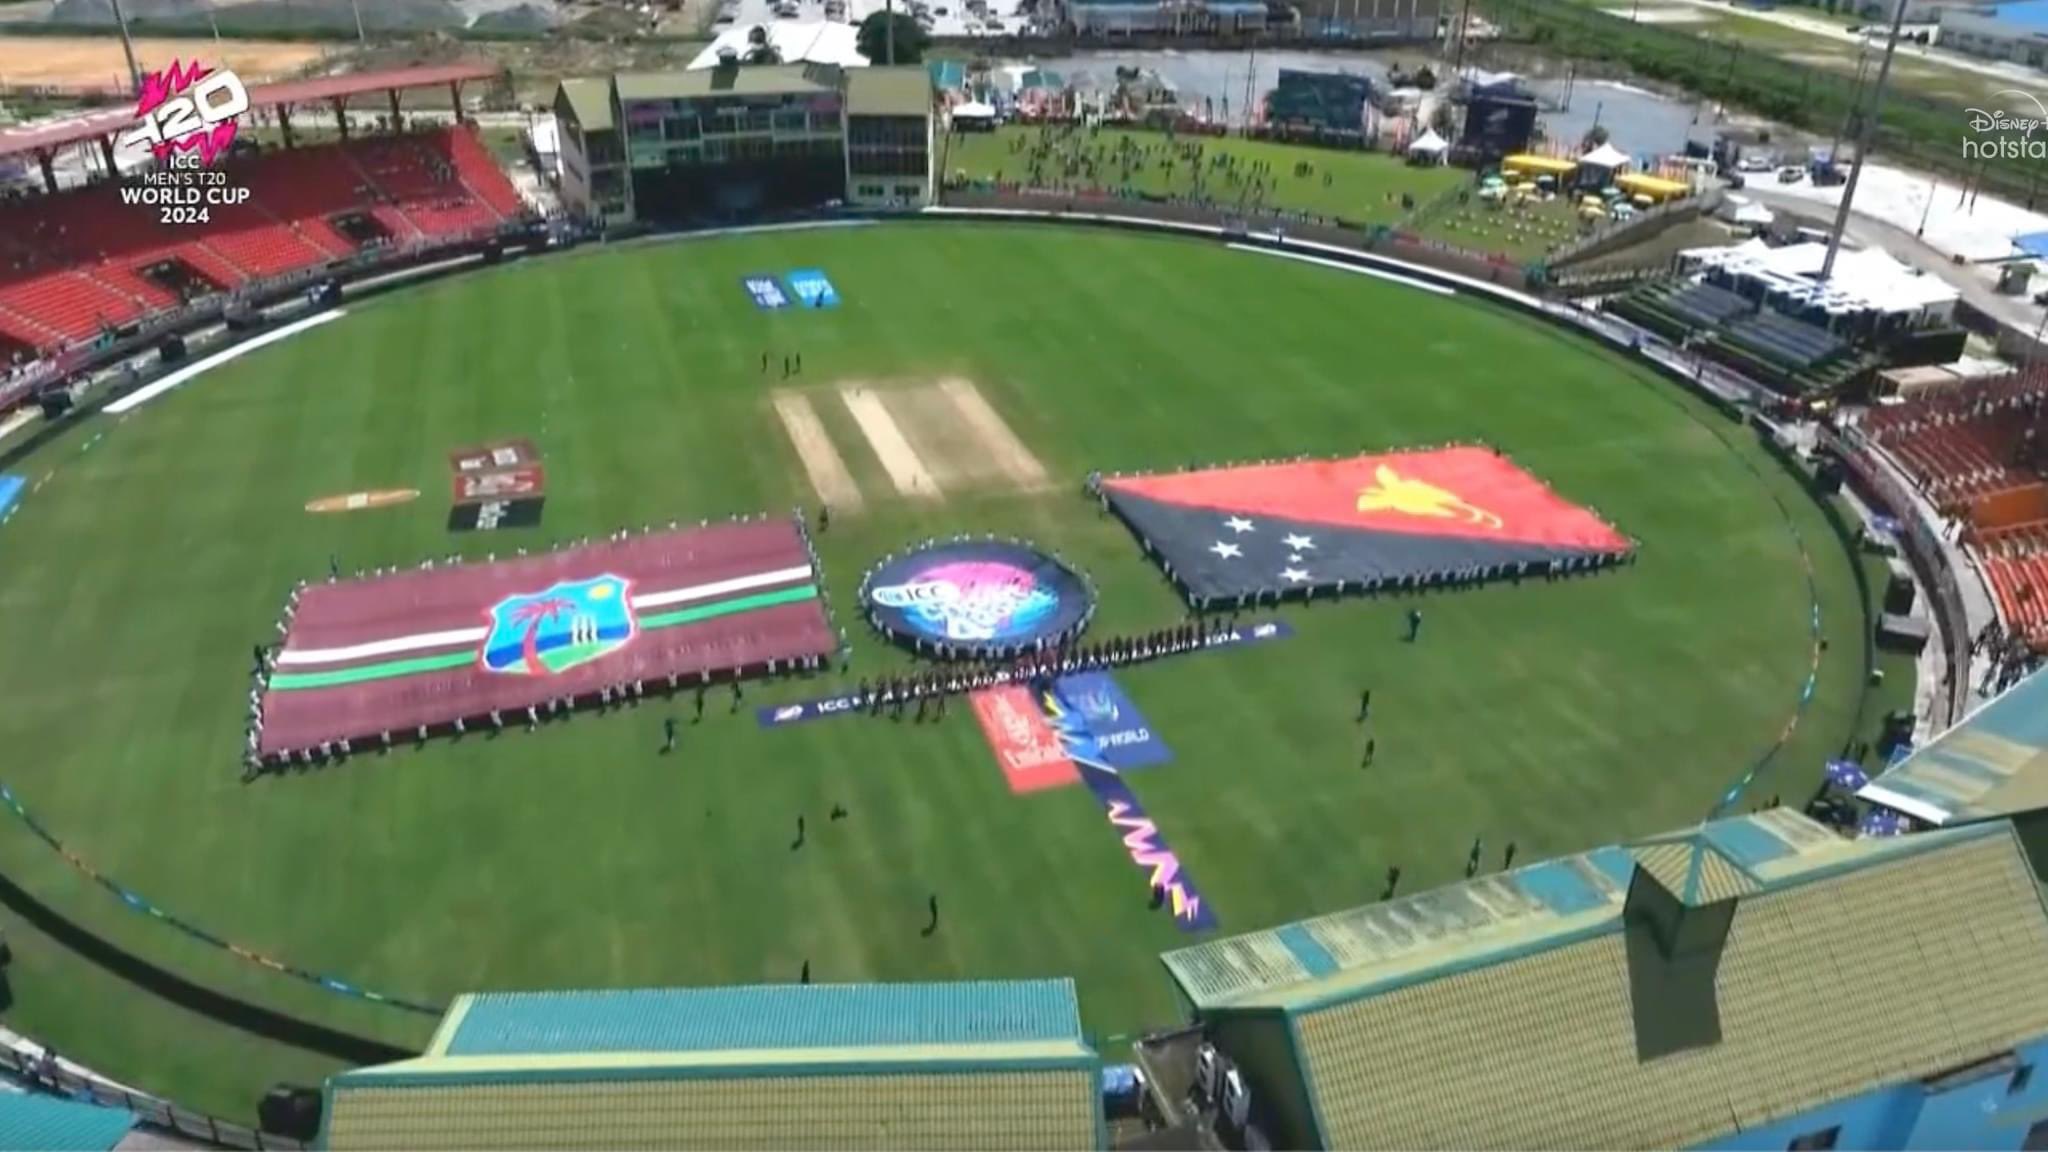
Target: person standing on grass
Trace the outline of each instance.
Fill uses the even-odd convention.
[[[1418,608],[1411,608],[1407,616],[1408,628],[1408,642],[1413,643],[1418,640],[1423,620],[1423,612]]]
[[[743,696],[742,686],[737,678],[731,683],[732,693],[731,712],[736,714],[740,707]]]
[[[1483,838],[1476,836],[1469,854],[1465,874],[1468,879],[1476,875],[1483,850]]]
[[[1369,720],[1372,693],[1370,689],[1361,690],[1357,723],[1363,723]]]
[[[1361,767],[1369,767],[1373,764],[1376,754],[1376,739],[1370,738],[1366,742],[1362,759]]]
[[[664,718],[664,744],[662,750],[663,755],[672,753],[676,745],[678,732],[676,719],[672,714]]]

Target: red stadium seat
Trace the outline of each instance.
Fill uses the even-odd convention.
[[[458,238],[497,226],[526,212],[520,197],[468,124],[452,128],[265,153],[231,161],[231,182],[251,189],[252,200],[237,206],[212,206],[206,224],[172,227],[161,226],[148,210],[120,203],[118,188],[105,185],[0,204],[0,335],[6,342],[46,351],[181,303],[179,293],[234,289],[255,280],[317,267],[354,253],[360,244],[340,227],[351,214],[379,221],[392,243]],[[176,276],[158,266],[183,264]]]

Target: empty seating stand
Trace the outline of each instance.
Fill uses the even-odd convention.
[[[1984,573],[2009,629],[2039,651],[2048,651],[2048,517],[2048,482],[2041,473],[2038,441],[2048,434],[2048,375],[2032,370],[1968,383],[1870,410],[1861,421],[1866,435],[1882,446],[1944,512],[1967,517]]]
[[[381,222],[392,244],[462,238],[524,215],[526,206],[469,126],[266,153],[233,161],[233,181],[252,190],[250,203],[210,207],[210,221],[197,226],[161,227],[149,209],[123,205],[111,184],[0,204],[0,343],[49,351],[182,303],[172,283],[152,278],[145,270],[174,261],[184,265],[183,283],[201,290],[234,290],[251,282],[323,265],[354,253],[360,245],[334,225],[339,216],[364,213]]]

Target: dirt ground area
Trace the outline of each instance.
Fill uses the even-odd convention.
[[[837,511],[858,512],[863,505],[862,493],[805,394],[785,389],[774,392],[773,405],[799,457],[813,490],[824,505]]]
[[[0,37],[0,87],[46,87],[87,92],[125,90],[129,85],[122,46],[115,37]],[[167,67],[172,61],[197,58],[212,66],[227,66],[248,83],[298,74],[321,60],[327,50],[320,44],[249,40],[143,39],[135,41],[138,65],[146,71]]]
[[[899,495],[916,499],[938,499],[942,497],[940,486],[923,457],[908,441],[882,394],[872,390],[863,382],[850,382],[840,386],[840,397]]]
[[[850,380],[837,385],[839,396],[898,495],[918,499],[939,499],[949,493],[1001,490],[1039,492],[1050,486],[1046,469],[997,412],[974,383],[962,378],[947,378],[935,382]],[[823,438],[822,426],[814,432],[803,429],[802,412],[794,422],[779,398],[776,406],[820,493],[825,482],[803,442]]]

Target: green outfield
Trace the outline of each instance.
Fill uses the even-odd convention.
[[[1182,607],[1124,530],[1079,493],[1086,472],[1483,439],[1642,542],[1640,563],[1603,577],[1433,596],[1421,644],[1399,643],[1407,600],[1286,608],[1294,639],[1133,669],[1119,678],[1176,757],[1131,782],[1228,932],[1372,900],[1397,863],[1407,892],[1458,877],[1475,834],[1528,860],[1696,822],[1787,726],[1809,671],[1814,594],[1828,639],[1810,711],[1743,803],[1803,799],[1853,727],[1910,694],[1909,665],[1867,694],[1856,565],[1815,503],[1741,428],[1641,368],[1521,315],[1357,276],[1192,242],[1017,226],[903,224],[596,250],[480,272],[352,305],[349,316],[209,373],[123,418],[92,418],[5,468],[39,483],[0,535],[0,779],[78,858],[219,936],[295,964],[433,1004],[472,989],[793,981],[806,960],[815,981],[1074,975],[1088,1026],[1102,1043],[1180,1015],[1156,955],[1181,944],[1085,789],[1012,796],[965,707],[938,724],[843,719],[768,731],[716,704],[673,756],[658,755],[666,704],[242,784],[239,772],[247,665],[295,578],[439,555],[816,501],[770,393],[785,383],[761,358],[802,353],[802,388],[865,501],[819,539],[827,585],[855,642],[854,677],[898,666],[852,611],[860,573],[889,548],[952,531],[1015,533],[1059,549],[1100,585],[1099,631],[1137,631],[1179,620]],[[195,1106],[245,1118],[272,1080],[312,1080],[337,1065],[164,1004],[2,913],[15,953],[5,1022],[113,1075]],[[191,980],[330,1027],[422,1045],[434,1021],[292,981],[136,914],[0,810],[0,873],[93,932]],[[901,499],[835,387],[908,388],[938,380],[971,381],[1052,477],[1039,491],[962,484],[939,499]],[[540,530],[453,536],[446,530],[448,450],[497,436],[532,437],[545,457],[550,493]],[[823,268],[844,300],[836,310],[757,311],[741,278]],[[425,494],[398,507],[313,516],[311,499],[395,487]],[[1354,702],[1373,688],[1378,761],[1361,771]],[[772,684],[749,693],[748,705],[811,696],[819,685]],[[930,894],[944,903],[941,930],[921,936]]]

